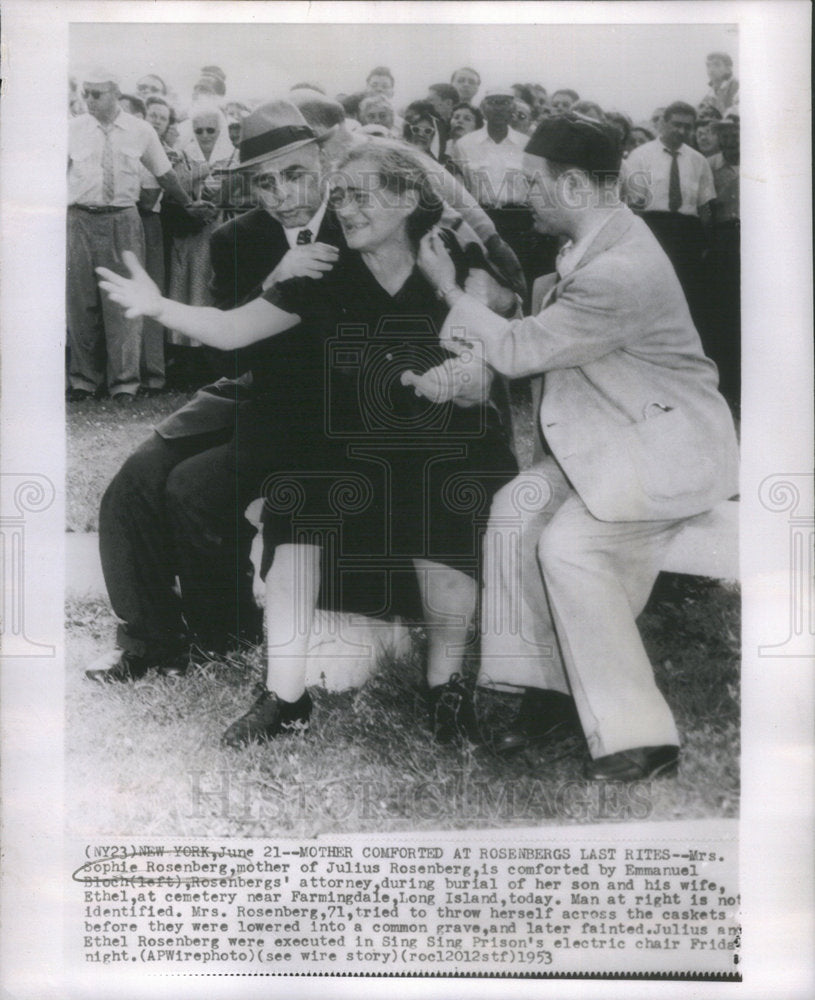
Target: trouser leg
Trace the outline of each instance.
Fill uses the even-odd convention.
[[[644,607],[657,576],[664,554],[682,522],[599,522],[574,493],[555,513],[540,540],[539,555],[565,667],[592,756],[596,758],[640,746],[678,745],[679,739],[672,713],[657,686],[635,620]]]
[[[104,334],[101,299],[94,270],[95,263],[94,246],[99,237],[96,232],[97,219],[77,209],[69,209],[67,219],[66,280],[66,314],[70,348],[69,383],[72,388],[93,392],[103,384],[104,376],[101,360],[103,352]]]
[[[243,468],[235,461],[235,449],[226,444],[183,461],[172,470],[167,483],[167,499],[170,521],[177,550],[179,575],[185,617],[190,627],[208,648],[227,648],[230,637],[247,638],[255,642],[262,636],[262,612],[255,605],[252,594],[252,568],[249,556],[254,530],[243,514],[249,502],[260,494],[262,474]]]
[[[141,364],[141,380],[143,385],[151,389],[162,389],[165,384],[164,327],[153,319],[145,318],[143,322]],[[165,270],[162,228],[159,213],[151,213],[142,216],[145,240],[145,268],[150,276],[160,289],[164,290]]]
[[[482,605],[480,685],[514,688],[530,687],[569,692],[537,556],[537,544],[543,530],[569,493],[568,484],[554,460],[548,458],[521,474],[495,494],[484,542],[484,572]]]
[[[165,497],[168,475],[178,463],[198,452],[210,448],[225,436],[224,431],[168,440],[155,433],[127,459],[108,487],[102,499],[99,518],[100,551],[103,572],[112,608],[123,623],[119,630],[119,645],[140,655],[163,655],[171,653],[184,644],[186,631],[179,599],[174,589],[177,568],[174,544]]]
[[[135,395],[140,385],[140,364],[143,318],[127,319],[120,307],[104,296],[102,304],[107,352],[107,378],[109,392],[113,395],[124,393]],[[102,216],[113,220],[112,238],[98,251],[98,264],[122,274],[126,273],[121,254],[126,250],[133,251],[140,263],[144,264],[144,237],[142,224],[136,207],[110,216]]]

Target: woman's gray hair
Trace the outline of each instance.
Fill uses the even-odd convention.
[[[375,166],[379,181],[384,188],[397,194],[415,190],[418,196],[418,204],[407,220],[407,233],[415,245],[440,220],[444,206],[427,169],[422,159],[407,145],[394,140],[376,138],[354,147],[343,157],[336,167],[336,173],[342,174],[343,169],[353,163],[365,161]]]

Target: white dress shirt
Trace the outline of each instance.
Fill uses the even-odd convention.
[[[311,232],[311,238],[310,242],[315,242],[327,208],[327,201],[324,201],[318,210],[312,218],[304,227],[283,228],[290,250],[297,246],[297,240],[300,233],[307,229]]]
[[[131,207],[137,204],[142,183],[141,165],[158,178],[172,169],[169,160],[153,127],[145,122],[121,110],[110,126],[114,172],[114,196],[110,204],[115,207]],[[102,160],[105,141],[105,130],[93,115],[87,114],[70,119],[68,141],[68,205],[98,206],[104,205]]]
[[[529,140],[527,136],[510,128],[505,139],[498,143],[491,139],[486,126],[458,139],[456,143],[456,157],[464,173],[468,188],[483,208],[498,208],[511,204],[523,204],[527,203],[528,185],[523,170],[523,150]]]
[[[655,211],[669,211],[669,197],[670,175],[672,156],[661,140],[657,139],[635,148],[623,162],[621,173],[623,196],[626,202],[633,208]],[[704,156],[683,143],[678,150],[677,160],[682,198],[682,202],[678,211],[682,214],[698,216],[700,207],[713,200],[716,196],[711,168]]]

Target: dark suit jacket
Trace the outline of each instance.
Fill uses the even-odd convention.
[[[199,391],[186,405],[164,420],[156,429],[163,438],[183,437],[235,426],[237,404],[244,405],[257,394],[259,384],[264,383],[264,373],[271,376],[283,365],[287,367],[291,360],[286,350],[298,338],[298,327],[280,337],[270,338],[248,348],[231,352],[213,352],[222,378]],[[284,228],[263,209],[257,208],[219,226],[211,235],[210,250],[213,275],[210,287],[217,308],[229,310],[257,298],[262,293],[262,283],[289,250]],[[315,240],[339,246],[344,245],[340,229],[334,214],[327,210]]]
[[[210,240],[210,255],[213,272],[210,288],[216,308],[232,309],[261,295],[261,284],[289,249],[283,227],[263,208],[256,208],[223,224],[212,233]]]

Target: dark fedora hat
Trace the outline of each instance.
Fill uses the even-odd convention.
[[[239,147],[239,163],[235,169],[244,169],[316,141],[316,136],[297,107],[286,100],[274,100],[261,105],[243,119]]]
[[[607,124],[572,112],[543,119],[531,137],[525,148],[525,152],[563,164],[572,165],[592,174],[615,174],[619,172],[622,155],[620,139],[617,131]]]

